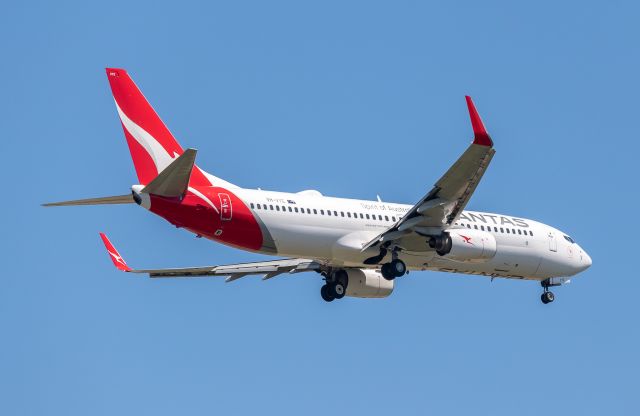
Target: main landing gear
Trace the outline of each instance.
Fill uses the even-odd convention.
[[[325,279],[326,283],[322,286],[320,291],[322,299],[326,301],[326,302],[330,302],[336,299],[341,299],[345,296],[348,283],[348,273],[344,270],[339,270],[332,273],[325,275]]]
[[[543,304],[547,304],[553,302],[555,298],[554,294],[549,289],[550,286],[553,286],[548,279],[545,280],[541,281],[541,285],[543,288],[543,292],[541,295],[541,300]]]
[[[407,273],[407,269],[405,263],[401,260],[396,258],[390,262],[382,265],[381,270],[382,275],[385,279],[390,281]]]

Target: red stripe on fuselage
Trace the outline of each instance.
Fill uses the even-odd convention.
[[[258,252],[263,246],[263,236],[259,225],[250,209],[242,200],[229,190],[218,187],[197,187],[196,190],[203,195],[206,199],[189,190],[183,199],[159,197],[151,194],[151,204],[150,211],[164,218],[175,226],[186,228],[196,233],[226,244]],[[219,194],[227,195],[231,203],[232,214],[230,220],[223,220],[220,215],[221,210]]]

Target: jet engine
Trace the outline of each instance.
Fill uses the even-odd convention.
[[[494,257],[497,249],[497,244],[494,236],[488,232],[470,229],[454,229],[448,231],[437,237],[432,237],[429,241],[430,247],[434,248],[439,255],[451,260],[462,262],[477,263],[485,262]]]
[[[389,296],[393,291],[395,282],[384,279],[379,271],[371,269],[345,269],[348,276],[348,282],[345,295],[350,297],[367,298],[383,298]]]

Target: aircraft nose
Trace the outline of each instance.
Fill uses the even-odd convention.
[[[592,264],[592,260],[590,256],[585,252],[587,251],[582,250],[581,258],[581,262],[582,270],[585,270],[589,268]]]

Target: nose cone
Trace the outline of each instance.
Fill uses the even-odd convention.
[[[583,271],[589,268],[592,264],[592,260],[590,256],[582,249],[580,249],[581,253],[581,262],[580,266],[581,270],[579,271]]]

